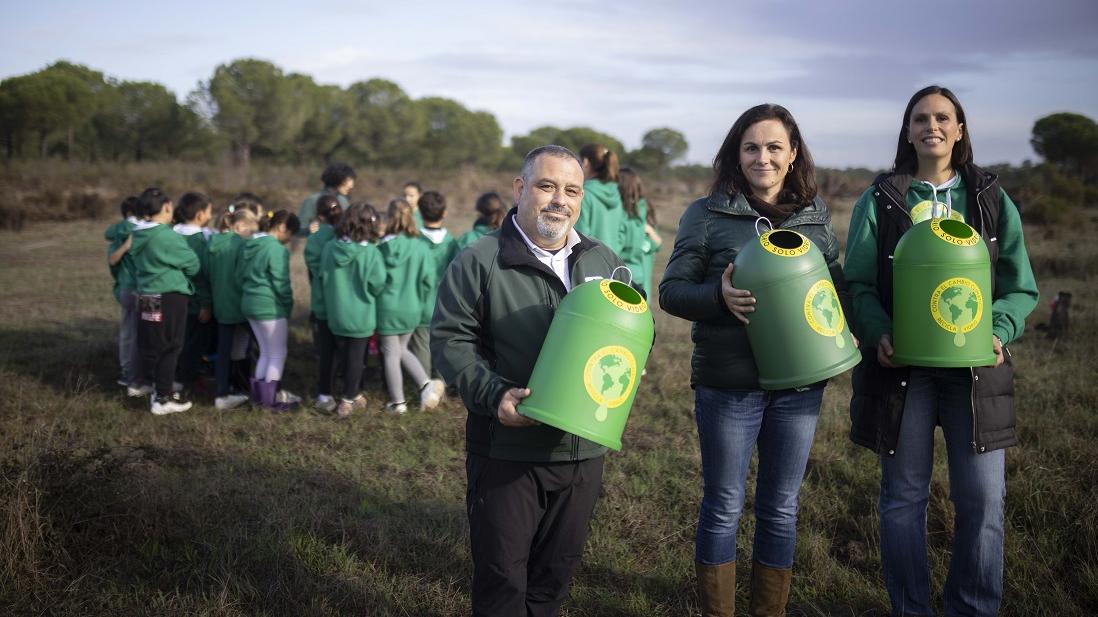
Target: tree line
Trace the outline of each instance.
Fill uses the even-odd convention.
[[[0,81],[0,140],[7,159],[62,158],[74,160],[122,162],[167,159],[210,159],[227,152],[235,163],[246,167],[253,158],[290,163],[343,160],[380,168],[410,167],[444,169],[470,165],[486,168],[514,168],[531,147],[552,142],[576,149],[588,142],[600,142],[617,151],[629,163],[644,170],[664,170],[684,156],[689,145],[682,133],[667,127],[654,128],[643,135],[641,148],[627,152],[620,140],[590,128],[543,126],[503,144],[503,132],[493,113],[468,109],[458,101],[442,97],[411,98],[397,83],[377,77],[345,87],[319,84],[306,74],[285,72],[267,60],[240,59],[221,65],[181,102],[164,86],[155,82],[119,80],[82,65],[61,60],[39,71]]]

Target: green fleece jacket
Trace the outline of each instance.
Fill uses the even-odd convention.
[[[240,324],[247,321],[241,310],[241,292],[237,276],[238,262],[245,239],[230,230],[210,237],[207,247],[207,263],[214,317],[219,324]]]
[[[128,254],[132,256],[136,277],[137,291],[142,294],[180,293],[189,296],[195,292],[190,279],[199,272],[200,264],[199,259],[183,237],[173,231],[171,227],[162,224],[142,221],[136,225],[133,231],[133,241]]]
[[[245,242],[241,250],[238,262],[237,277],[241,290],[241,311],[247,319],[263,320],[288,319],[291,315],[293,304],[293,294],[290,280],[289,251],[275,237],[261,232]]]
[[[128,251],[118,263],[109,267],[112,278],[114,282],[113,291],[116,300],[120,300],[120,293],[122,289],[136,290],[136,278],[132,258]],[[107,253],[108,257],[118,249],[132,233],[136,220],[127,218],[110,225],[105,231],[104,237],[109,243]]]
[[[208,245],[206,233],[203,229],[197,226],[185,224],[175,225],[173,230],[184,238],[199,259],[200,265],[199,272],[190,278],[195,291],[188,305],[188,314],[193,316],[198,314],[202,308],[211,309],[212,303],[209,280],[208,263]]]
[[[372,243],[356,243],[349,240],[336,240],[327,243],[324,247],[317,278],[313,281],[314,289],[319,289],[327,308],[326,317],[330,331],[337,336],[353,338],[369,338],[377,329],[377,300],[386,285],[386,272],[381,251]]]
[[[1000,215],[996,237],[999,247],[998,259],[994,265],[995,297],[992,304],[992,328],[1003,344],[1008,344],[1022,334],[1025,317],[1036,307],[1038,291],[1025,246],[1021,221],[1017,208],[1005,191],[1000,191]],[[882,305],[877,290],[877,205],[873,195],[874,188],[870,187],[856,202],[851,219],[845,256],[844,271],[852,293],[853,305],[852,328],[865,344],[875,346],[882,335],[892,333],[892,320]],[[955,180],[937,188],[920,181],[913,182],[905,197],[908,212],[921,221],[929,217],[929,204],[936,196],[938,202],[952,205],[953,212],[967,219],[970,206],[964,181],[958,174]]]
[[[457,240],[458,250],[459,252],[475,242],[480,238],[496,230],[485,223],[477,222],[472,229],[461,236]]]
[[[320,271],[323,252],[327,244],[336,237],[333,226],[325,223],[320,225],[317,231],[309,236],[304,251],[304,259],[308,272],[310,284],[310,309],[315,319],[322,320],[327,319],[323,292],[317,279]]]
[[[645,267],[648,262],[648,253],[651,244],[645,231],[647,210],[647,201],[642,198],[638,200],[636,216],[624,215],[621,227],[622,247],[619,255],[626,266],[630,269],[633,283],[643,288],[646,294],[651,292],[651,271]]]
[[[421,239],[402,235],[384,237],[378,247],[383,257],[386,271],[386,281],[384,289],[378,297],[378,314],[377,333],[383,335],[393,335],[411,333],[420,324],[425,305],[436,286],[434,267],[427,245]]]
[[[621,234],[625,215],[617,182],[605,182],[595,179],[584,181],[584,194],[578,219],[575,228],[578,232],[598,240],[619,255],[623,244]]]
[[[423,228],[419,237],[426,245],[433,265],[435,286],[433,285],[423,307],[423,312],[419,326],[429,327],[431,322],[437,297],[438,283],[444,274],[447,267],[459,251],[457,241],[445,228],[439,228],[435,230],[428,228]]]

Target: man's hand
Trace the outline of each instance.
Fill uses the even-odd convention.
[[[883,334],[878,342],[877,353],[879,363],[883,366],[889,368],[899,368],[907,365],[899,363],[894,363],[891,359],[894,352],[892,345],[892,340],[890,334]]]
[[[745,324],[750,323],[745,314],[755,312],[755,307],[756,299],[752,296],[750,291],[738,289],[733,287],[731,282],[731,278],[734,266],[730,263],[722,274],[721,281],[721,287],[722,297],[727,307],[736,318]]]
[[[521,427],[532,426],[540,423],[530,418],[520,415],[517,411],[516,407],[522,400],[530,395],[530,390],[527,388],[512,388],[506,391],[499,404],[497,411],[497,415],[499,420],[502,425],[512,427]]]

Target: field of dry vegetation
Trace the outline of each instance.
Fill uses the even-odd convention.
[[[451,400],[435,411],[394,417],[379,412],[383,389],[374,385],[370,411],[343,423],[304,411],[278,417],[255,411],[217,412],[206,398],[188,413],[156,418],[116,387],[118,307],[111,296],[102,233],[120,196],[156,183],[175,195],[197,188],[221,202],[240,189],[254,190],[274,206],[293,207],[318,185],[316,169],[254,167],[249,178],[214,166],[170,165],[7,167],[0,176],[0,290],[0,613],[14,615],[399,615],[447,617],[467,614],[470,572],[464,507],[463,408]],[[1088,210],[1069,226],[1027,226],[1027,241],[1043,297],[1022,339],[1012,346],[1018,377],[1016,389],[1021,445],[1007,452],[1006,616],[1098,614],[1098,388],[1094,350],[1098,341],[1098,211]],[[700,492],[699,459],[689,379],[689,323],[656,311],[658,339],[619,454],[611,454],[585,557],[564,613],[568,616],[684,616],[697,609],[692,580],[693,535]],[[872,454],[847,440],[849,380],[845,374],[829,384],[803,490],[790,615],[886,615],[887,601],[880,572],[877,518],[878,466]],[[292,263],[296,298],[286,382],[291,391],[309,393],[313,366],[306,277],[299,250]],[[485,190],[509,191],[510,176],[469,172],[416,178],[451,199],[450,230],[460,233],[470,226],[474,196]],[[936,590],[944,579],[953,524],[940,437],[929,511],[931,559]],[[659,278],[683,206],[706,189],[703,182],[650,181],[650,198],[660,209],[660,226],[667,239],[656,268]],[[1071,336],[1051,341],[1036,327],[1049,319],[1048,301],[1059,289],[1074,292]],[[355,196],[382,206],[412,174],[361,172]],[[829,198],[840,237],[845,237],[852,197]],[[744,515],[739,563],[747,568],[754,518]]]

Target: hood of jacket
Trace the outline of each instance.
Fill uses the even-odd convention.
[[[409,260],[412,250],[411,238],[402,234],[383,239],[379,246],[379,248],[385,260],[385,265],[389,268],[394,268],[400,266]]]
[[[171,228],[165,225],[149,221],[141,221],[134,226],[133,233],[133,238],[129,253],[135,257],[143,253],[152,241],[155,238],[163,234],[174,234]]]
[[[621,199],[617,182],[606,182],[595,179],[591,179],[584,182],[584,197],[609,209],[617,209],[622,207]]]
[[[234,232],[228,231],[226,232],[211,235],[207,247],[207,252],[212,255],[221,253],[232,250],[235,245],[242,241],[242,238]]]
[[[348,239],[340,239],[331,243],[332,258],[337,266],[344,267],[353,261],[357,255],[362,252],[363,246]]]

